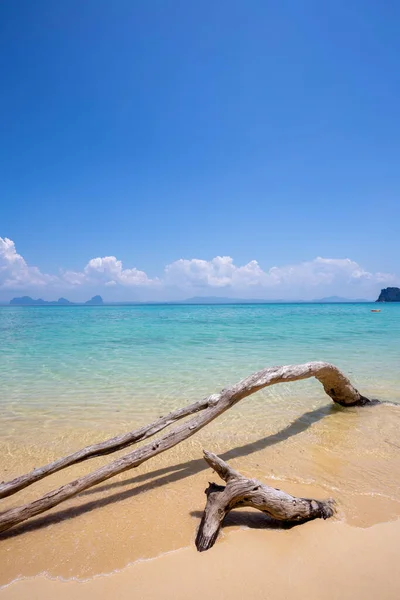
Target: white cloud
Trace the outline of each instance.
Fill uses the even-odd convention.
[[[257,261],[253,260],[242,266],[236,265],[230,256],[218,256],[208,261],[200,259],[179,259],[165,267],[163,278],[149,278],[145,272],[135,268],[124,268],[122,262],[113,256],[92,258],[81,271],[61,271],[58,276],[42,273],[36,266],[29,266],[23,257],[17,253],[14,242],[7,238],[0,238],[0,289],[5,292],[22,291],[26,293],[40,292],[52,298],[58,293],[78,293],[82,296],[90,292],[99,293],[103,290],[120,299],[132,299],[132,290],[143,295],[143,299],[183,298],[189,294],[220,295],[267,298],[310,299],[324,295],[342,295],[374,297],[380,287],[398,283],[399,278],[391,274],[378,272],[373,274],[351,259],[325,258],[318,257],[310,261],[263,270]]]
[[[64,280],[72,285],[80,285],[87,283],[111,286],[119,284],[126,287],[139,286],[149,286],[158,282],[149,278],[146,273],[135,268],[128,269],[124,269],[121,261],[112,256],[94,258],[89,261],[82,272],[74,272],[68,271],[62,274]]]
[[[292,266],[276,267],[272,267],[267,274],[277,283],[282,285],[287,284],[306,284],[309,286],[328,285],[336,283],[344,283],[351,284],[355,282],[369,282],[392,281],[394,276],[382,273],[372,273],[365,270],[357,263],[348,258],[344,259],[323,258],[318,257],[311,261],[306,261]]]
[[[236,266],[233,262],[233,258],[224,256],[215,258],[209,261],[197,259],[188,260],[181,259],[167,266],[165,270],[165,281],[169,284],[184,288],[199,288],[230,289],[242,292],[256,288],[260,291],[278,293],[290,293],[291,297],[298,297],[299,292],[308,290],[312,298],[316,288],[323,290],[330,290],[336,294],[343,293],[343,289],[370,292],[378,284],[385,284],[395,283],[398,279],[393,275],[385,273],[372,273],[365,270],[357,263],[349,259],[317,258],[313,260],[281,267],[273,267],[265,272],[255,259],[243,266]]]
[[[24,289],[28,287],[39,287],[46,286],[53,283],[58,278],[50,275],[44,274],[36,267],[29,266],[21,255],[17,253],[14,242],[8,238],[0,238],[0,288],[13,290]]]
[[[232,258],[227,256],[218,256],[209,261],[198,259],[186,260],[188,259],[181,259],[169,265],[165,269],[165,279],[167,283],[178,285],[189,285],[203,287],[209,287],[246,286],[259,285],[265,276],[257,261],[253,260],[246,265],[241,267],[234,265]]]

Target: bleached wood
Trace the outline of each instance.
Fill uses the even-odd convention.
[[[83,449],[71,455],[15,479],[0,486],[0,496],[10,495],[42,478],[68,466],[92,457],[113,452],[153,435],[176,421],[192,414],[196,415],[175,428],[163,436],[119,458],[87,475],[83,476],[52,491],[37,500],[16,508],[10,509],[0,515],[0,533],[32,517],[42,513],[85,490],[127,470],[134,468],[153,457],[169,449],[193,435],[224,412],[246,397],[268,386],[282,382],[289,382],[314,377],[320,381],[326,393],[337,403],[343,406],[365,405],[371,401],[359,393],[341,371],[331,364],[323,362],[312,362],[307,364],[273,367],[267,368],[253,374],[234,385],[185,408],[177,410],[147,426],[138,430]]]
[[[209,399],[205,398],[187,406],[176,410],[167,415],[161,417],[152,423],[130,432],[109,439],[103,442],[88,446],[69,455],[56,460],[48,464],[16,478],[10,481],[0,483],[0,499],[9,496],[50,475],[75,464],[97,457],[110,454],[128,447],[134,444],[149,438],[179,420],[207,408]]]
[[[204,451],[204,458],[213,470],[228,484],[224,487],[211,483],[205,492],[207,496],[206,506],[195,541],[197,549],[201,552],[207,550],[213,546],[216,540],[224,518],[233,509],[241,507],[250,507],[255,508],[267,514],[276,520],[288,523],[297,523],[319,518],[327,519],[334,514],[334,501],[330,499],[325,501],[295,497],[280,490],[265,485],[255,479],[249,479],[234,470],[225,462],[213,453]]]

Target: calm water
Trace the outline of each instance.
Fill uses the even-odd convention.
[[[121,410],[133,418],[165,411],[184,402],[207,395],[265,366],[323,360],[333,362],[345,371],[365,394],[396,402],[400,402],[400,304],[382,305],[380,314],[371,313],[372,304],[289,304],[271,305],[84,307],[0,307],[0,378],[3,418],[12,421],[33,412],[44,419],[58,417],[72,421],[93,419],[94,410],[98,421]],[[268,391],[271,401],[282,396],[322,395],[319,385],[310,381],[289,386],[277,386]],[[251,405],[256,406],[257,400],[252,399]]]
[[[0,456],[0,481],[7,480],[92,443],[129,430],[173,408],[209,394],[265,366],[320,360],[331,361],[343,369],[363,394],[400,404],[400,305],[382,305],[380,313],[371,313],[372,304],[334,305],[276,305],[83,307],[0,307]],[[273,386],[244,400],[193,437],[144,464],[82,494],[0,538],[0,586],[21,577],[47,573],[54,577],[83,579],[122,568],[139,559],[155,557],[164,552],[192,545],[198,521],[204,506],[204,490],[211,475],[202,457],[202,448],[216,452],[242,472],[298,495],[317,498],[334,497],[338,507],[337,519],[361,528],[400,517],[400,453],[399,449],[400,407],[392,404],[344,409],[333,404],[314,379]],[[1,501],[1,511],[34,500],[43,494],[112,460],[114,456],[96,458],[60,472]]]

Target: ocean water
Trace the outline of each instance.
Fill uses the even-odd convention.
[[[366,304],[172,305],[77,307],[0,307],[0,481],[10,479],[89,444],[133,429],[177,407],[213,393],[264,367],[321,360],[337,364],[365,396],[386,401],[375,407],[342,408],[334,405],[315,379],[276,385],[248,397],[190,439],[139,467],[85,492],[47,513],[0,535],[0,586],[16,579],[46,573],[53,577],[85,579],[120,569],[133,562],[192,544],[204,503],[204,489],[213,476],[202,458],[203,448],[216,452],[241,472],[297,495],[319,498],[334,497],[339,508],[335,518],[360,528],[400,518],[400,304],[380,304],[381,313],[371,313],[378,305]],[[115,459],[113,454],[76,465],[0,501],[0,511],[25,503]],[[243,515],[241,526],[251,522],[250,516]]]
[[[380,313],[372,313],[373,304],[270,304],[264,305],[216,305],[198,306],[166,305],[83,307],[0,307],[0,376],[2,419],[19,419],[26,413],[34,413],[43,419],[92,420],[94,411],[98,420],[107,419],[117,411],[125,411],[132,418],[164,412],[180,403],[200,398],[267,366],[322,360],[332,362],[348,374],[364,394],[395,402],[400,402],[400,304],[383,305]],[[290,394],[322,393],[316,383],[304,382],[290,386]],[[288,391],[281,386],[270,392],[274,395],[283,395]]]

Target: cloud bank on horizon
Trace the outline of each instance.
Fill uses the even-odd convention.
[[[394,274],[368,271],[349,258],[317,258],[295,264],[280,267],[274,266],[265,271],[255,259],[242,266],[237,266],[230,256],[218,256],[210,260],[194,259],[179,259],[166,266],[161,276],[152,278],[137,268],[124,268],[122,262],[113,256],[91,258],[82,271],[61,270],[57,275],[45,274],[36,266],[30,266],[17,251],[14,242],[8,238],[0,238],[0,300],[8,300],[16,294],[39,295],[47,300],[66,294],[71,300],[81,300],[91,293],[100,293],[108,300],[180,300],[192,295],[201,296],[217,296],[262,299],[311,299],[328,295],[339,295],[354,298],[364,297],[374,299],[381,287],[399,284],[400,278]]]

